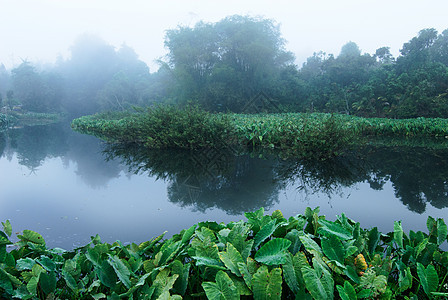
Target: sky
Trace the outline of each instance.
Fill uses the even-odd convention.
[[[216,22],[228,16],[237,14],[262,17],[274,20],[279,23],[283,38],[287,41],[286,49],[294,53],[299,66],[315,52],[323,51],[337,55],[344,44],[350,41],[355,42],[364,53],[374,54],[376,49],[385,46],[390,47],[393,55],[397,57],[403,44],[416,36],[422,28],[435,28],[439,33],[448,28],[448,0],[442,0],[294,0],[228,0],[222,1],[206,0],[46,0],[0,0],[0,60],[8,69],[18,65],[25,59],[37,64],[54,63],[57,57],[69,58],[71,46],[77,37],[85,33],[97,35],[110,44],[118,48],[124,43],[135,50],[141,60],[147,63],[153,73],[158,67],[156,60],[161,58],[169,52],[164,46],[165,31],[180,26],[193,26],[199,21]]]

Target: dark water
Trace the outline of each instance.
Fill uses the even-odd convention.
[[[304,212],[306,207],[320,207],[321,213],[332,219],[343,212],[367,228],[376,226],[383,232],[393,231],[393,220],[402,220],[405,230],[426,230],[427,216],[448,218],[448,150],[431,151],[413,148],[367,148],[327,162],[305,162],[297,160],[285,160],[274,156],[244,155],[234,156],[227,152],[203,151],[194,153],[182,151],[151,151],[135,148],[111,147],[92,137],[73,133],[67,123],[10,130],[0,134],[0,221],[10,219],[15,233],[27,228],[42,233],[48,246],[69,249],[89,243],[91,235],[99,234],[103,241],[141,242],[167,231],[169,236],[200,221],[211,220],[225,223],[242,219],[244,212],[255,210],[262,206],[269,212],[279,208],[286,217]]]

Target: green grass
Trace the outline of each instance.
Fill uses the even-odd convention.
[[[447,241],[447,227],[443,219],[428,218],[427,224],[428,232],[403,232],[401,220],[393,223],[393,232],[382,234],[377,228],[363,229],[360,224],[342,214],[332,221],[319,214],[319,209],[306,209],[304,214],[285,218],[279,210],[270,215],[265,215],[262,208],[257,211],[244,214],[247,220],[228,223],[200,222],[166,240],[162,235],[140,244],[123,245],[120,241],[110,244],[101,242],[99,236],[93,237],[89,244],[71,251],[47,248],[43,237],[36,232],[25,230],[17,236],[18,240],[11,251],[7,251],[6,245],[11,244],[12,227],[9,221],[3,223],[3,229],[0,233],[0,298],[5,299],[19,298],[24,299],[178,299],[186,298],[213,299],[342,299],[434,299],[447,298],[448,253],[439,248]]]

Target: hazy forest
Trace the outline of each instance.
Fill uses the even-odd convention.
[[[288,51],[278,25],[274,20],[242,16],[230,16],[216,23],[198,23],[193,27],[179,27],[166,31],[164,43],[169,53],[159,60],[160,68],[153,73],[129,45],[123,44],[118,50],[97,36],[85,34],[76,39],[70,49],[71,55],[68,59],[60,58],[56,63],[39,65],[24,59],[21,64],[9,71],[0,63],[0,97],[2,110],[19,109],[27,111],[55,113],[62,112],[72,117],[108,110],[126,110],[134,106],[146,106],[158,103],[182,105],[193,101],[208,111],[230,112],[242,112],[246,103],[262,92],[276,103],[275,107],[287,112],[334,112],[369,117],[408,118],[421,117],[448,117],[448,29],[440,33],[431,28],[421,30],[414,38],[404,43],[398,57],[393,57],[388,46],[380,47],[373,53],[363,53],[356,43],[351,41],[345,44],[337,56],[322,51],[312,54],[302,66],[294,65],[294,54]]]

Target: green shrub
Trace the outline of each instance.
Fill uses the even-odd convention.
[[[11,224],[6,220],[0,233],[0,295],[2,299],[22,298],[55,299],[116,299],[120,298],[139,299],[177,299],[195,297],[214,299],[238,299],[243,296],[256,299],[413,299],[447,297],[448,252],[441,251],[440,246],[447,241],[447,227],[443,219],[427,218],[428,233],[410,231],[408,235],[403,232],[401,221],[394,222],[394,231],[383,235],[377,228],[362,229],[358,223],[341,214],[332,222],[319,215],[319,209],[307,208],[304,214],[285,219],[279,210],[270,215],[265,215],[263,209],[245,214],[247,221],[232,222],[228,224],[212,222],[202,222],[182,231],[168,239],[164,239],[164,234],[141,244],[124,245],[118,241],[112,244],[102,243],[97,235],[88,245],[69,251],[58,249],[48,249],[42,236],[35,232],[28,230],[17,236],[19,240],[11,251],[6,250],[12,231]]]
[[[233,132],[229,117],[225,115],[215,115],[204,111],[195,106],[190,106],[185,109],[180,109],[170,106],[155,106],[146,110],[148,111],[132,114],[127,113],[120,115],[116,113],[111,116],[109,112],[92,116],[87,116],[76,119],[72,122],[72,128],[83,133],[91,134],[114,143],[140,143],[149,148],[172,148],[195,149],[205,147],[222,147],[224,143],[233,140]]]

